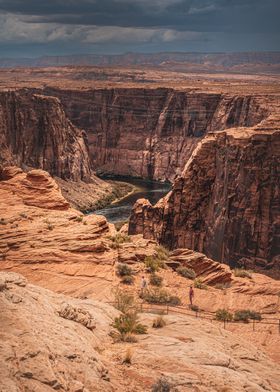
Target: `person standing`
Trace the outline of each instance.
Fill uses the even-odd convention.
[[[191,284],[189,291],[189,298],[190,304],[192,307],[193,303],[194,295],[194,291],[192,286]]]
[[[141,283],[140,297],[143,297],[145,291],[147,287],[147,282],[144,276],[142,276]]]

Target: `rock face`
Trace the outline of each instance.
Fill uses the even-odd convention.
[[[280,131],[247,131],[242,128],[230,131],[212,134],[202,140],[187,163],[181,176],[176,179],[172,191],[153,208],[147,200],[138,200],[134,208],[129,225],[129,234],[136,234],[143,233],[144,238],[154,238],[171,248],[190,248],[204,253],[215,260],[232,264],[241,263],[263,269],[279,269],[279,183],[279,171]]]
[[[149,241],[139,238],[134,242],[128,243],[128,249],[122,252],[117,249],[113,249],[110,237],[116,234],[114,226],[109,224],[103,216],[91,215],[86,216],[70,207],[69,203],[64,199],[57,184],[49,174],[41,170],[33,170],[25,174],[20,168],[10,167],[3,170],[0,185],[0,262],[2,270],[11,270],[22,273],[33,282],[56,291],[79,296],[86,296],[93,295],[99,298],[112,298],[111,290],[119,281],[115,274],[115,264],[119,261],[136,260],[144,260],[145,255],[155,253],[153,241]]]
[[[0,94],[0,145],[1,151],[0,166],[9,165],[24,165],[30,167],[43,169],[64,179],[79,180],[89,180],[91,175],[90,160],[88,154],[88,148],[85,134],[74,126],[65,115],[63,108],[58,99],[54,97],[48,97],[33,93],[27,90],[20,90],[16,91],[2,91]]]
[[[187,160],[201,138],[211,131],[217,131],[231,127],[243,126],[247,127],[257,124],[268,115],[268,110],[262,99],[247,95],[232,95],[217,93],[208,93],[192,91],[181,91],[170,88],[117,88],[78,90],[51,88],[45,88],[42,93],[60,98],[66,114],[73,124],[87,132],[89,147],[94,169],[101,172],[133,176],[158,180],[173,180],[177,174],[180,174]]]

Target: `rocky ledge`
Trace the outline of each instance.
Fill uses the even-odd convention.
[[[143,234],[144,238],[155,239],[171,249],[180,248],[189,248],[204,253],[212,259],[233,265],[240,264],[247,267],[261,270],[272,271],[275,277],[280,272],[279,245],[279,170],[280,132],[276,130],[266,131],[248,130],[239,128],[218,133],[213,133],[203,139],[196,149],[184,168],[182,175],[175,180],[173,187],[168,195],[153,206],[146,200],[138,200],[133,209],[129,224],[129,234]]]

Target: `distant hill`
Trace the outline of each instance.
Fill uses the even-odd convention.
[[[208,72],[267,73],[280,73],[280,52],[259,52],[211,53],[174,52],[163,52],[159,53],[129,53],[117,55],[106,55],[92,54],[78,55],[56,56],[47,56],[36,58],[0,58],[0,68],[11,67],[37,67],[60,66],[104,66],[135,67],[139,66],[152,67],[168,70],[173,70],[183,72]]]

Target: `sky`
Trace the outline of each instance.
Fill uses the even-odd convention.
[[[0,57],[36,57],[44,55],[59,55],[89,53],[116,54],[130,52],[188,51],[205,52],[260,51],[280,51],[280,0],[0,0]]]

